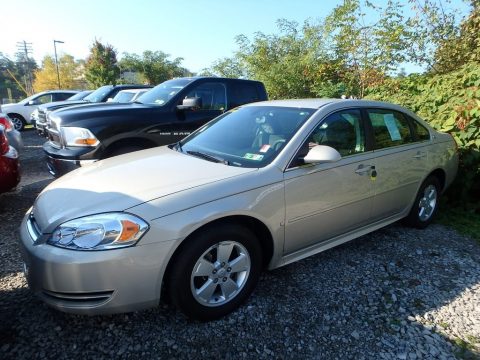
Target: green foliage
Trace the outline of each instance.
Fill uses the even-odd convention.
[[[476,240],[480,243],[480,214],[475,212],[474,210],[468,210],[456,207],[452,208],[450,205],[443,201],[440,205],[440,210],[437,217],[436,222],[452,227],[459,232],[463,234],[471,237]]]
[[[90,50],[90,54],[85,65],[85,77],[87,81],[92,88],[96,88],[108,84],[115,85],[119,79],[120,71],[117,61],[117,54],[115,49],[110,45],[105,45],[96,40],[95,40]]]
[[[454,38],[458,33],[458,22],[459,12],[455,9],[449,8],[451,5],[451,0],[408,0],[414,12],[414,16],[409,17],[405,23],[407,45],[405,49],[407,59],[422,66],[426,66],[430,70],[436,71],[437,66],[435,56],[437,49],[449,39]]]
[[[452,134],[458,144],[460,156],[460,165],[455,184],[451,188],[449,198],[451,202],[475,207],[480,209],[478,202],[480,198],[480,68],[476,63],[465,65],[456,71],[445,74],[429,75],[413,75],[400,79],[390,79],[381,86],[369,89],[366,98],[392,102],[406,107],[417,113],[437,129]]]
[[[188,76],[190,73],[185,68],[181,67],[182,58],[176,58],[172,60],[169,60],[169,55],[161,51],[145,51],[141,57],[136,54],[125,53],[122,59],[119,63],[122,72],[127,71],[139,72],[147,84],[156,85],[175,77]]]
[[[0,51],[0,101],[4,98],[8,98],[9,91],[6,89],[10,89],[13,99],[20,99],[24,98],[28,95],[23,89],[27,90],[27,85],[25,82],[25,77],[27,76],[26,69],[30,69],[30,71],[35,72],[38,67],[35,61],[31,57],[26,64],[24,57],[19,53],[14,62]],[[20,83],[19,85],[16,80]]]
[[[339,97],[344,86],[338,85],[340,81],[338,63],[329,54],[323,26],[318,24],[305,23],[300,27],[297,23],[284,20],[279,20],[277,24],[279,30],[278,34],[271,35],[256,33],[252,41],[243,35],[237,37],[238,50],[232,59],[224,59],[216,63],[211,70],[215,74],[232,77],[247,77],[259,80],[265,84],[270,98],[274,99],[324,96],[333,97]]]
[[[231,78],[247,78],[247,71],[242,63],[238,58],[233,57],[231,58],[225,58],[215,61],[210,69],[205,69],[203,74],[207,75],[207,74],[211,75],[215,74],[222,77]]]
[[[470,15],[461,23],[459,33],[453,34],[444,41],[441,42],[435,53],[435,62],[434,71],[441,73],[445,73],[456,70],[460,66],[472,62],[480,64],[480,0],[472,0],[473,9]]]
[[[331,39],[335,58],[342,68],[348,69],[343,75],[343,81],[347,86],[347,94],[363,97],[366,88],[380,79],[386,73],[396,68],[396,66],[406,60],[405,54],[406,42],[406,31],[402,16],[402,7],[397,1],[389,0],[384,8],[374,5],[368,1],[362,2],[358,0],[345,0],[342,4],[337,6],[326,19],[325,28]],[[371,16],[374,15],[374,21],[367,22],[365,12],[367,8]]]

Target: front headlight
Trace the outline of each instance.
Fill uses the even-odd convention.
[[[121,248],[134,245],[146,232],[150,226],[143,220],[133,215],[124,213],[107,213],[89,216],[72,220],[64,223],[58,226],[47,241],[48,244],[55,246],[77,250],[103,250]]]
[[[38,117],[39,112],[38,108],[36,109],[31,113],[30,118],[32,120],[38,120],[39,116]]]
[[[65,146],[95,146],[99,144],[98,139],[92,134],[90,130],[84,128],[74,127],[61,127],[61,131]]]

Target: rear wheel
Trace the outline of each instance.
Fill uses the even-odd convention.
[[[425,180],[420,188],[415,200],[414,204],[409,214],[405,220],[408,225],[421,229],[425,228],[433,221],[438,209],[439,199],[441,188],[439,180],[434,176],[430,176]]]
[[[242,304],[249,296],[257,284],[261,269],[261,248],[255,236],[249,229],[233,224],[225,224],[214,228],[208,228],[190,239],[188,241],[174,260],[168,283],[168,289],[173,303],[185,314],[191,318],[204,321],[216,319],[226,315]]]
[[[22,131],[24,128],[26,124],[24,118],[21,116],[17,114],[12,114],[8,116],[11,120],[13,124],[15,129],[18,131]]]

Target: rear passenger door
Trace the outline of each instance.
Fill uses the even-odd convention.
[[[416,133],[412,119],[400,112],[388,109],[365,109],[367,124],[370,128],[373,139],[375,158],[376,173],[374,189],[375,193],[372,212],[372,221],[381,220],[398,214],[405,210],[411,205],[421,181],[425,178],[427,169],[427,142],[421,139]]]

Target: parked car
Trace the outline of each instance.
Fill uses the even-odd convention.
[[[48,141],[44,145],[49,171],[55,176],[59,176],[71,170],[98,160],[125,153],[176,142],[210,120],[229,109],[250,102],[266,100],[267,96],[264,85],[259,81],[205,77],[196,78],[180,78],[167,81],[157,86],[141,96],[133,103],[113,103],[89,105],[61,109],[49,114],[47,122],[51,124],[48,130]]]
[[[0,126],[4,126],[4,132],[10,145],[13,146],[19,153],[23,148],[23,143],[21,135],[21,133],[15,129],[14,125],[10,118],[6,114],[2,113],[0,113]]]
[[[122,90],[115,95],[115,97],[110,101],[112,102],[125,103],[136,101],[135,100],[149,90],[147,89],[131,89],[127,90]]]
[[[16,130],[22,131],[26,124],[30,124],[31,114],[39,105],[55,101],[65,100],[78,92],[73,90],[53,90],[51,91],[47,91],[35,94],[17,103],[1,105],[0,112],[6,113],[11,119],[14,124]]]
[[[18,153],[16,149],[9,145],[4,126],[0,124],[0,193],[8,191],[14,188],[20,181],[20,169],[19,164]]]
[[[84,90],[72,96],[66,100],[57,102],[53,102],[45,104],[39,106],[32,112],[31,117],[31,121],[34,125],[40,135],[44,135],[46,134],[45,130],[47,126],[46,118],[46,114],[57,109],[68,106],[68,104],[78,104],[78,101],[82,100],[93,92],[93,90]]]
[[[246,105],[223,114],[174,145],[140,151],[104,160],[70,173],[52,183],[42,192],[26,215],[21,226],[21,240],[27,278],[31,289],[50,305],[62,311],[86,314],[101,314],[130,311],[157,305],[161,297],[168,295],[173,303],[190,317],[203,320],[215,319],[231,312],[247,299],[254,288],[263,268],[274,269],[341,244],[404,218],[412,226],[423,228],[430,224],[437,211],[439,197],[455,178],[458,164],[456,145],[451,135],[438,132],[413,113],[394,104],[357,100],[319,100],[311,99],[262,102]]]
[[[99,88],[82,98],[73,100],[69,99],[65,101],[55,102],[38,108],[38,118],[36,127],[38,132],[42,135],[47,135],[46,130],[50,125],[47,118],[47,114],[55,110],[56,110],[77,105],[93,104],[106,102],[113,99],[119,91],[134,88],[152,88],[148,85],[130,84],[124,84],[120,85],[106,85]]]

